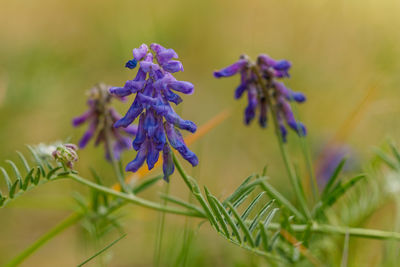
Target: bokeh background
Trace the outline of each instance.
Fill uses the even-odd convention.
[[[192,171],[188,165],[188,170],[220,197],[227,195],[247,176],[260,171],[268,164],[272,181],[285,193],[291,194],[279,157],[272,129],[262,130],[254,123],[249,128],[242,125],[245,100],[234,101],[233,92],[239,78],[215,80],[211,71],[233,63],[243,52],[254,58],[259,53],[267,53],[273,57],[289,59],[293,64],[289,86],[306,94],[309,100],[298,107],[302,120],[308,127],[311,154],[315,157],[325,144],[339,135],[342,142],[351,148],[360,165],[371,157],[371,147],[380,144],[388,137],[399,141],[400,123],[399,87],[400,83],[400,2],[396,0],[306,1],[283,0],[279,1],[262,0],[196,1],[175,0],[161,1],[124,1],[30,0],[12,1],[0,0],[0,163],[9,158],[16,159],[15,150],[27,151],[24,145],[67,139],[77,142],[85,127],[78,129],[71,128],[71,118],[85,111],[85,91],[98,82],[119,86],[135,74],[123,65],[132,57],[131,50],[143,43],[157,42],[178,52],[185,69],[178,77],[195,84],[195,94],[184,98],[183,106],[176,108],[183,117],[201,125],[223,110],[229,109],[232,115],[191,147],[200,155],[200,165]],[[85,189],[69,181],[60,181],[35,189],[0,211],[0,264],[6,262],[77,208],[72,191],[78,191],[85,195]],[[122,222],[128,235],[111,249],[104,261],[110,266],[152,266],[158,216],[156,212],[136,207],[122,209]],[[246,266],[259,263],[259,259],[227,243],[204,226],[197,230],[197,223],[192,222],[195,235],[190,251],[189,266]],[[96,245],[82,234],[82,229],[78,226],[67,230],[42,248],[21,266],[74,266],[96,252]],[[165,265],[174,266],[174,261],[182,249],[184,219],[168,215],[163,248],[162,260]],[[93,166],[108,179],[109,185],[113,182],[111,166],[104,164],[102,149],[89,145],[80,155],[78,170],[84,175],[89,173],[88,166]],[[375,241],[363,241],[352,255],[358,266],[372,266],[380,257]],[[300,151],[296,136],[290,132],[289,141],[295,161],[304,169]],[[187,193],[176,174],[171,181],[171,192],[186,199]],[[157,192],[164,189],[161,183],[144,195],[150,199],[157,199]],[[100,248],[120,235],[116,232],[97,242]],[[122,114],[130,104],[116,104]],[[124,154],[124,163],[134,157],[134,152]],[[379,228],[379,217],[371,224]],[[94,260],[90,266],[98,266],[100,260]],[[391,215],[388,210],[380,219]]]

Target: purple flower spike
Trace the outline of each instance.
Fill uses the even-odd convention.
[[[248,63],[249,62],[245,59],[240,59],[240,60],[233,64],[219,71],[215,71],[214,74],[214,75],[216,78],[233,76],[234,75],[245,68]]]
[[[127,128],[119,130],[114,128],[112,125],[122,118],[117,111],[109,106],[114,94],[119,99],[132,93],[125,88],[117,87],[110,88],[110,87],[103,84],[98,84],[89,91],[89,99],[87,102],[89,109],[82,115],[72,120],[73,126],[78,126],[85,122],[88,122],[89,127],[79,142],[79,147],[84,148],[91,139],[97,134],[95,141],[95,147],[101,143],[104,143],[106,159],[111,160],[111,153],[113,153],[114,158],[119,159],[120,155],[122,151],[131,147],[129,139],[126,135],[133,136],[137,133],[138,129],[137,125],[132,125]],[[105,143],[111,141],[112,151],[109,151],[109,146]]]
[[[290,77],[288,72],[291,67],[291,62],[284,60],[276,60],[265,54],[262,54],[257,57],[257,63],[252,63],[246,55],[241,55],[239,61],[219,71],[213,72],[216,78],[231,76],[239,72],[241,77],[240,84],[236,89],[234,95],[237,100],[247,91],[247,98],[248,104],[244,113],[244,120],[245,124],[250,124],[252,120],[256,117],[258,112],[258,120],[261,127],[266,127],[268,111],[272,109],[280,131],[283,141],[286,141],[287,132],[286,125],[293,130],[300,136],[306,136],[306,128],[302,123],[295,120],[290,104],[291,100],[300,103],[305,102],[306,98],[304,94],[300,92],[294,92],[285,86],[283,82],[278,81],[279,78]]]
[[[195,91],[193,84],[189,82],[176,80],[171,74],[183,70],[181,61],[173,60],[179,57],[173,49],[168,49],[158,44],[154,43],[150,45],[151,52],[147,46],[143,45],[139,48],[133,50],[134,58],[140,66],[134,80],[130,80],[125,83],[124,87],[114,87],[109,92],[117,96],[126,96],[132,94],[136,94],[135,99],[124,117],[116,119],[114,127],[128,127],[139,116],[139,123],[135,130],[136,136],[132,143],[133,149],[137,151],[136,158],[126,166],[126,170],[135,172],[146,162],[149,169],[153,168],[159,159],[162,150],[164,180],[169,181],[169,177],[174,171],[173,155],[170,145],[178,151],[182,156],[194,166],[198,165],[198,159],[196,155],[188,149],[183,140],[182,136],[177,128],[191,132],[195,132],[197,127],[192,121],[185,120],[178,116],[170,104],[171,102],[177,105],[181,103],[183,99],[175,92],[186,94],[191,94]]]

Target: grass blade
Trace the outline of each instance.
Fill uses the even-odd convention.
[[[322,194],[322,198],[325,198],[330,191],[330,190],[335,183],[346,162],[346,158],[343,158],[337,166],[334,171],[324,189]]]
[[[96,257],[114,245],[126,236],[128,234],[125,234],[123,235],[102,249],[86,260],[80,264],[76,265],[79,267],[83,266],[84,265],[95,258]]]
[[[365,174],[361,174],[352,178],[342,185],[334,190],[330,195],[323,203],[322,207],[326,206],[330,206],[334,204],[342,195],[359,181],[363,178],[367,177],[366,176]]]
[[[398,149],[397,149],[393,143],[388,144],[390,145],[391,149],[393,154],[397,160],[400,166],[400,153]]]
[[[157,182],[164,176],[161,175],[159,175],[157,176],[146,180],[140,184],[134,187],[132,191],[135,195],[136,194],[146,189],[151,186]]]
[[[385,152],[378,148],[375,148],[374,150],[375,154],[391,168],[394,170],[398,170],[399,166],[390,158],[388,156]]]

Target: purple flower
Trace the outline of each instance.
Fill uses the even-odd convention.
[[[298,135],[302,136],[306,135],[306,127],[300,122],[296,121],[291,107],[290,102],[293,101],[300,103],[306,100],[305,95],[300,92],[295,92],[285,86],[283,82],[279,82],[277,78],[289,77],[289,70],[291,66],[290,62],[286,60],[277,60],[273,59],[267,55],[263,54],[258,56],[256,63],[251,62],[247,55],[242,55],[238,61],[231,65],[213,73],[216,78],[227,77],[240,73],[241,79],[240,84],[236,89],[234,95],[236,99],[241,98],[244,93],[247,92],[248,105],[245,109],[245,124],[250,124],[253,119],[258,115],[258,120],[261,127],[266,127],[268,118],[267,119],[268,110],[274,107],[276,119],[283,141],[286,141],[287,130],[285,124],[295,131]],[[269,106],[271,103],[273,106]]]
[[[110,93],[120,97],[124,97],[135,93],[135,98],[126,115],[114,123],[114,127],[128,127],[136,118],[140,118],[137,128],[136,136],[132,143],[132,148],[138,152],[135,159],[126,165],[126,170],[135,172],[146,162],[149,170],[153,168],[162,153],[164,179],[169,182],[169,176],[174,172],[173,153],[170,146],[177,150],[183,157],[195,167],[198,163],[198,159],[196,155],[188,149],[178,129],[186,130],[192,133],[196,131],[196,125],[192,122],[181,118],[174,110],[170,103],[177,105],[181,103],[182,99],[176,92],[187,94],[192,94],[194,91],[194,86],[189,82],[176,80],[171,74],[183,70],[182,62],[175,60],[179,57],[173,49],[168,49],[158,44],[153,43],[148,50],[147,45],[143,45],[139,48],[133,50],[134,58],[139,63],[139,68],[135,78],[126,82],[123,87],[114,87],[110,89]]]
[[[347,157],[347,161],[343,168],[343,171],[348,171],[352,169],[357,163],[356,156],[353,150],[347,145],[343,143],[338,142],[334,142],[324,146],[318,153],[317,159],[315,163],[315,169],[318,185],[323,189],[332,176],[335,170],[343,158]]]
[[[127,136],[135,136],[139,128],[135,125],[130,126],[122,130],[117,129],[113,127],[114,123],[121,119],[121,117],[116,110],[110,107],[111,98],[115,98],[108,92],[113,90],[120,100],[132,90],[126,90],[122,88],[111,88],[103,84],[98,84],[89,91],[89,98],[87,102],[89,109],[80,116],[73,119],[72,123],[74,127],[76,127],[86,122],[90,125],[79,142],[79,147],[84,148],[91,139],[96,135],[95,142],[96,146],[102,143],[104,143],[106,158],[111,161],[111,152],[116,159],[119,159],[122,151],[131,147],[130,140]],[[109,146],[107,142],[111,142],[112,151],[109,151]]]

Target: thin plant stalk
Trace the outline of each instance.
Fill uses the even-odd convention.
[[[304,195],[304,191],[302,189],[301,182],[294,172],[285,146],[283,141],[282,136],[279,130],[279,126],[276,115],[276,110],[269,96],[268,86],[264,83],[260,73],[255,65],[253,68],[258,80],[258,82],[262,87],[267,102],[270,108],[272,117],[274,124],[275,132],[278,142],[279,147],[284,163],[286,169],[295,193],[306,216],[310,219],[312,218]]]
[[[299,139],[302,152],[303,153],[310,181],[311,187],[312,189],[314,202],[318,202],[320,194],[319,191],[317,181],[314,170],[313,165],[311,158],[310,151],[306,136],[299,136]],[[296,103],[293,106],[293,110],[296,121],[299,121],[299,114]]]
[[[136,196],[131,194],[127,194],[122,192],[116,191],[107,187],[99,185],[79,176],[75,174],[66,174],[65,176],[61,176],[58,178],[69,178],[94,189],[108,194],[122,199],[137,205],[155,210],[168,212],[170,213],[194,217],[204,217],[205,215],[193,211],[178,209],[171,207],[165,207],[159,204]]]

